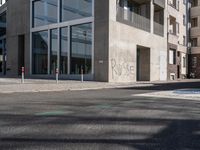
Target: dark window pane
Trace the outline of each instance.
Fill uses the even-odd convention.
[[[57,14],[58,10],[58,1],[56,0],[41,0],[37,1],[33,1],[33,27],[36,27],[50,24],[55,23],[59,22],[58,21],[57,17],[58,13]]]
[[[50,55],[51,54],[50,56],[51,60],[50,58],[51,62],[50,60],[51,68],[51,72],[49,73],[54,74],[55,74],[56,70],[56,68],[58,68],[57,62],[58,58],[57,60],[58,54],[57,56],[58,50],[58,31],[57,29],[53,29],[52,31],[51,29],[51,48],[50,53],[51,51]]]
[[[65,28],[61,28],[61,46],[60,61],[60,73],[62,74],[66,74],[68,73],[67,69],[68,71],[68,29],[66,26]]]
[[[48,62],[48,32],[46,31],[41,31],[43,32],[39,32],[33,33],[33,50],[32,48],[33,52],[32,52],[33,54],[33,74],[47,74],[48,72],[48,64],[47,66]]]
[[[92,16],[92,0],[62,0],[62,4],[61,15],[62,13],[61,21],[67,21],[77,19],[79,19]]]
[[[71,60],[70,58],[71,64],[71,74],[80,74],[81,72],[81,68],[83,69],[84,73],[85,74],[89,74],[91,73],[92,65],[92,25],[90,22],[89,24],[85,24],[74,26],[71,27]]]

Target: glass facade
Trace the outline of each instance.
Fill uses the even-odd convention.
[[[81,70],[83,69],[84,74],[89,74],[91,73],[92,55],[91,56],[92,52],[92,26],[90,22],[89,24],[85,24],[73,26],[71,28],[71,55],[70,59],[71,69],[71,74],[81,74]]]
[[[36,0],[38,1],[33,1],[33,27],[35,27],[51,24],[53,23],[57,23],[58,21],[58,0]]]
[[[58,67],[58,62],[57,64],[58,58],[58,47],[59,49],[58,44],[58,29],[52,29],[51,32],[51,37],[50,42],[51,40],[50,45],[51,43],[50,55],[51,53],[50,57],[50,61],[51,59],[50,64],[51,69],[50,72],[51,74],[55,74],[56,70]]]
[[[47,74],[48,72],[48,31],[43,31],[34,33],[33,32],[32,48],[33,46],[32,51],[33,51],[32,53],[33,63],[32,61],[33,67],[33,74]]]
[[[61,14],[61,21],[67,21],[72,20],[79,19],[87,17],[91,17],[92,15],[92,0],[62,0],[61,7],[62,5]]]
[[[61,33],[60,31],[61,39],[60,37],[61,41],[61,46],[60,61],[60,73],[63,74],[67,74],[68,72],[68,45],[69,47],[68,40],[68,27],[63,27],[65,28],[61,28]]]
[[[59,73],[65,75],[77,75],[81,74],[82,69],[84,74],[93,74],[93,64],[92,66],[93,59],[92,55],[93,45],[93,14],[92,10],[94,0],[34,0],[32,4],[33,27],[31,28],[32,36],[32,74],[50,74],[55,75],[57,67],[59,69]],[[43,26],[48,25],[50,26]]]

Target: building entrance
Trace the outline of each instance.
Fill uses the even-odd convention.
[[[137,46],[137,81],[150,81],[150,48],[139,46]]]
[[[6,73],[6,45],[5,47],[6,42],[5,38],[0,38],[0,75],[5,75]]]

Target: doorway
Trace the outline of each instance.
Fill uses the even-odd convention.
[[[137,46],[137,81],[150,81],[150,48],[145,47],[141,46]]]
[[[21,75],[21,68],[24,67],[26,66],[24,66],[25,64],[25,36],[23,35],[19,35],[18,38],[18,75]]]
[[[180,76],[180,65],[178,65],[177,68],[177,77],[179,80]]]

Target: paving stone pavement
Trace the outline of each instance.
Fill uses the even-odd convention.
[[[151,86],[154,84],[146,82],[138,83],[110,83],[102,82],[88,81],[80,82],[82,81],[64,80],[60,80],[57,85],[56,80],[49,80],[43,79],[45,80],[37,79],[26,79],[24,84],[21,83],[21,79],[5,78],[0,78],[0,93],[4,93],[25,92],[42,92],[59,91],[78,90],[100,89],[109,88],[115,88],[124,87],[135,86],[139,87],[140,86]]]

